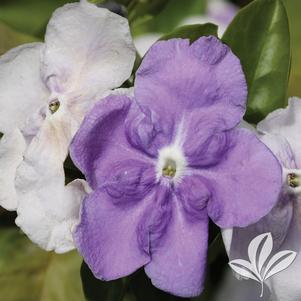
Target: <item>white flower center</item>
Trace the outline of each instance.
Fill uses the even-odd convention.
[[[160,150],[159,153],[157,165],[157,178],[165,177],[166,178],[175,181],[179,180],[183,175],[183,173],[187,165],[187,163],[184,155],[180,147],[175,145],[165,147]]]
[[[49,109],[51,113],[52,114],[53,114],[58,111],[58,110],[60,107],[60,101],[58,99],[54,99],[56,100],[51,101],[49,105]]]

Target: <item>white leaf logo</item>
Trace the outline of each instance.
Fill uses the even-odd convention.
[[[281,251],[277,253],[268,260],[272,252],[273,246],[273,241],[271,233],[264,233],[254,238],[250,243],[248,249],[248,256],[250,261],[239,259],[233,260],[229,262],[230,267],[238,274],[242,276],[256,281],[261,284],[261,292],[260,297],[264,297],[263,296],[264,281],[287,268],[292,264],[296,257],[297,253],[293,251],[287,250]]]

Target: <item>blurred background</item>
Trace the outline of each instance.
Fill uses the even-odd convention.
[[[0,207],[0,301],[85,301],[79,272],[82,261],[81,257],[75,251],[62,255],[44,252],[30,242],[14,224],[15,213],[9,213]],[[130,0],[115,1],[91,1],[129,18],[138,54],[142,57],[148,49],[159,37],[172,31],[178,26],[189,24],[211,22],[219,25],[219,35],[221,35],[238,10],[248,4],[251,0],[159,0],[139,0],[142,4],[133,12],[127,10]],[[24,43],[39,41],[43,41],[46,26],[53,11],[58,7],[73,1],[57,0],[0,0],[0,55],[10,49]],[[289,86],[289,96],[301,96],[301,0],[283,0],[287,9],[290,25],[292,52],[292,59]],[[209,257],[211,265],[208,271],[206,290],[203,296],[193,300],[213,300],[209,292],[213,287],[216,292],[224,273],[212,273],[211,268],[215,266],[222,267],[226,270],[227,259],[220,240],[212,243],[216,243],[212,250],[221,250],[217,252],[212,252]],[[135,296],[128,296],[127,301],[135,300]],[[157,301],[156,297],[147,299]],[[144,8],[148,4],[148,10]]]

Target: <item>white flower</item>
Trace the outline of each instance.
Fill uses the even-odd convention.
[[[287,270],[283,271],[267,281],[271,295],[272,301],[297,301],[301,300],[301,288],[300,284],[301,270],[301,99],[295,97],[290,99],[287,108],[274,111],[258,124],[257,129],[260,138],[273,152],[280,162],[283,168],[283,189],[277,205],[270,213],[255,224],[245,228],[240,229],[236,228],[227,230],[223,232],[223,238],[230,259],[241,258],[245,255],[247,243],[251,240],[250,238],[269,231],[273,234],[275,246],[275,251],[281,248],[296,251],[298,254],[295,261]],[[239,291],[239,285],[236,290]]]
[[[0,132],[5,133],[0,143],[0,205],[9,210],[17,210],[18,216],[16,222],[31,239],[45,249],[66,252],[73,248],[72,229],[77,222],[81,200],[89,189],[83,180],[76,180],[65,186],[65,180],[63,164],[68,154],[68,147],[85,114],[94,103],[110,90],[119,86],[130,76],[135,58],[135,50],[133,45],[127,20],[109,11],[82,0],[78,3],[68,4],[56,10],[48,24],[44,43],[25,44],[10,51],[0,58]]]

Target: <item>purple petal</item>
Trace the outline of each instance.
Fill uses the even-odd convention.
[[[172,203],[172,214],[168,226],[167,231],[161,239],[159,244],[151,252],[152,261],[145,266],[145,270],[147,274],[151,279],[152,283],[158,288],[178,296],[187,297],[196,296],[200,294],[203,288],[204,272],[206,261],[208,237],[208,221],[206,211],[204,211],[203,219],[193,222],[186,218],[187,215],[181,204],[182,203],[173,196]]]
[[[131,159],[138,159],[142,157],[142,154],[133,148],[129,143],[126,137],[124,127],[124,123],[131,106],[132,102],[127,96],[116,95],[112,95],[97,103],[87,115],[75,137],[74,138],[70,148],[71,157],[74,162],[85,175],[92,188],[95,189],[105,181],[113,166],[116,162]]]
[[[268,213],[276,203],[282,186],[282,172],[280,164],[270,150],[252,133],[245,129],[235,129],[229,133],[230,147],[227,153],[219,164],[209,169],[200,170],[201,175],[207,178],[210,183],[212,191],[212,198],[208,203],[208,214],[216,224],[223,228],[236,226],[243,227],[255,222]]]
[[[159,149],[166,145],[170,144],[173,134],[173,126],[170,126],[161,119],[159,115],[155,112],[146,107],[138,106],[135,101],[132,106],[128,117],[125,124],[127,137],[132,146],[152,157],[157,156]]]
[[[180,183],[175,187],[175,192],[178,198],[181,202],[187,218],[192,221],[203,219],[204,213],[204,209],[206,208],[208,200],[210,199],[211,195],[210,189],[206,179],[196,175],[193,176],[188,176],[184,177]]]
[[[161,185],[158,185],[155,190],[155,192],[152,203],[148,207],[143,216],[138,226],[138,238],[140,246],[147,252],[149,253],[151,248],[151,252],[160,246],[160,243],[167,230],[167,228],[171,218],[171,206],[172,196],[171,192],[168,188]]]
[[[229,146],[227,126],[223,121],[223,117],[219,114],[209,111],[205,112],[201,109],[198,109],[184,114],[182,125],[183,128],[181,138],[180,138],[183,142],[183,150],[190,166],[195,167],[208,167],[217,164],[223,157],[227,151]]]
[[[176,120],[181,120],[183,110],[201,108],[217,113],[222,113],[226,122],[229,127],[236,125],[242,117],[245,111],[247,88],[244,75],[239,60],[234,55],[229,48],[214,37],[202,37],[189,46],[189,40],[178,39],[174,39],[167,41],[162,41],[155,44],[146,55],[136,75],[135,90],[135,96],[139,104],[153,109],[160,118],[171,125]]]
[[[156,181],[155,166],[139,161],[131,159],[131,160],[118,161],[112,164],[110,172],[107,176],[103,181],[103,186],[107,193],[112,199],[113,203],[120,206],[127,206],[132,203],[142,199],[149,193],[154,186]]]
[[[80,252],[96,277],[100,279],[111,280],[126,276],[132,273],[136,270],[150,261],[149,255],[141,245],[138,239],[138,228],[146,209],[152,200],[154,195],[150,194],[139,202],[127,207],[116,205],[113,198],[104,191],[98,190],[84,200],[81,213],[81,220],[74,235],[75,242]]]

